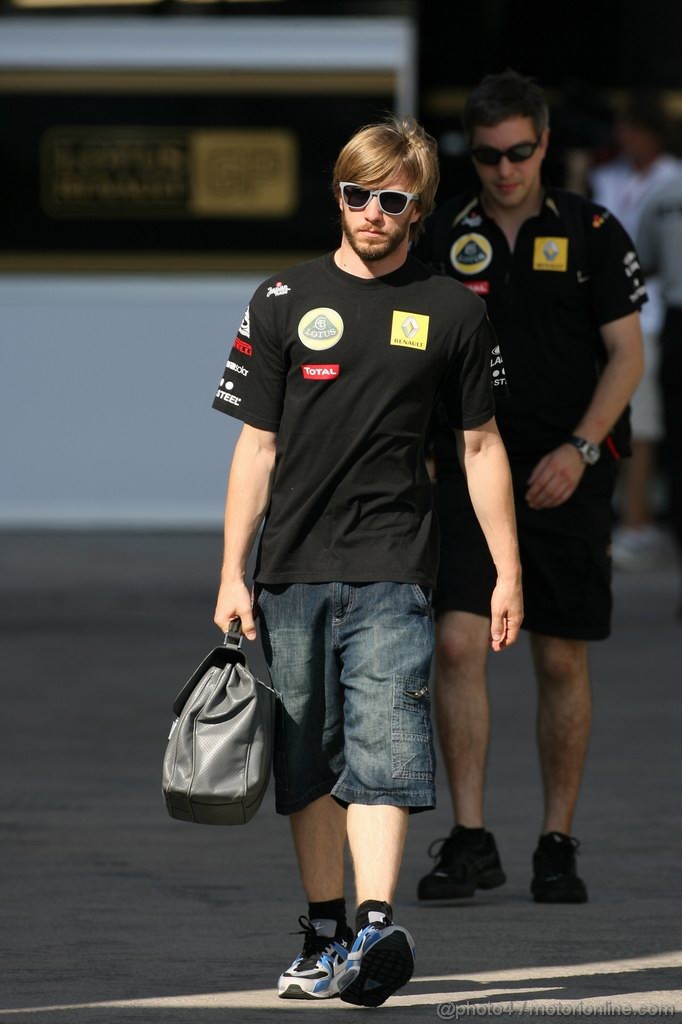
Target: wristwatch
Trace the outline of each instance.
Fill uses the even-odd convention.
[[[586,465],[593,465],[599,460],[601,453],[601,449],[599,445],[591,442],[577,435],[572,435],[569,439],[569,443],[575,446],[580,453],[583,460]]]

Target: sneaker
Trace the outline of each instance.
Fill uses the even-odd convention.
[[[338,985],[339,979],[344,970],[354,936],[352,931],[348,928],[346,935],[341,937],[335,936],[336,922],[329,920],[311,922],[306,916],[300,916],[299,921],[303,932],[293,934],[305,934],[303,949],[290,966],[280,977],[278,983],[278,994],[280,998],[306,999],[323,999],[338,995],[339,989]]]
[[[415,954],[414,942],[406,929],[391,923],[372,923],[358,933],[347,960],[345,970],[339,979],[340,996],[343,1001],[356,1005],[375,1007],[382,1005],[388,998],[409,981],[414,970]]]
[[[436,900],[472,897],[476,889],[490,889],[502,885],[507,879],[502,868],[494,837],[490,832],[476,830],[476,835],[471,834],[473,830],[457,825],[447,838],[434,841],[429,848],[428,855],[437,860],[435,867],[419,881],[417,896],[421,900]]]
[[[531,885],[531,891],[536,902],[545,903],[585,903],[588,899],[586,887],[582,879],[578,877],[576,870],[576,856],[580,844],[577,839],[558,832],[553,832],[540,836],[537,848],[533,856],[534,876]]]
[[[638,527],[619,527],[614,531],[612,543],[612,559],[614,568],[618,570],[638,572],[662,567],[670,558],[669,546],[665,532],[655,525],[645,525]]]

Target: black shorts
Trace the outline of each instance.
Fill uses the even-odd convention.
[[[613,519],[612,498],[616,472],[614,462],[600,463],[586,469],[578,488],[567,502],[555,508],[543,510],[530,510],[524,499],[532,466],[512,466],[519,544],[523,576],[524,615],[523,628],[544,635],[583,640],[603,639],[609,636],[612,610],[610,542]],[[496,572],[484,537],[472,507],[463,474],[457,473],[440,479],[436,489],[436,499],[441,535],[441,551],[437,589],[434,598],[436,616],[451,609],[489,616],[491,595],[496,581]]]

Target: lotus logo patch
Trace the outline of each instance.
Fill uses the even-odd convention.
[[[483,235],[476,233],[471,233],[458,238],[450,249],[450,259],[453,266],[459,273],[466,275],[478,274],[486,269],[491,263],[493,254],[491,244]]]
[[[429,322],[429,316],[396,310],[393,313],[390,344],[396,346],[424,351],[427,345]]]
[[[308,312],[302,317],[298,325],[298,336],[303,345],[312,350],[321,351],[331,348],[339,342],[343,334],[344,325],[340,316],[335,310],[325,307],[319,307]]]
[[[539,237],[534,240],[533,269],[545,271],[566,271],[568,266],[568,238],[557,238]]]

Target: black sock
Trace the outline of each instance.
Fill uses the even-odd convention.
[[[359,932],[369,924],[378,923],[392,924],[392,906],[384,901],[366,900],[357,908],[356,919],[356,932]]]
[[[472,828],[460,825],[456,825],[455,829],[466,834],[466,838],[473,840],[480,840],[484,839],[486,831],[484,827],[478,827]]]
[[[345,936],[347,929],[345,898],[342,897],[334,900],[315,902],[308,903],[308,916],[311,922],[320,921],[336,921],[336,929],[331,937]],[[327,930],[325,927],[319,934],[327,934]]]

